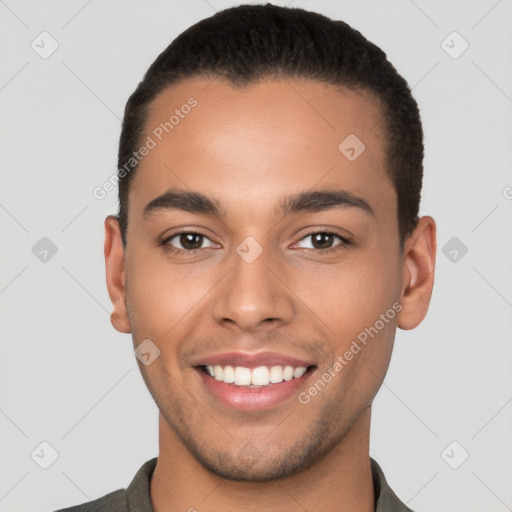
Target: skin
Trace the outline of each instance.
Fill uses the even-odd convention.
[[[199,104],[143,159],[131,184],[126,248],[122,244],[117,217],[110,216],[105,219],[105,254],[108,291],[113,304],[112,323],[119,332],[132,333],[134,347],[148,337],[162,352],[148,367],[138,363],[146,383],[159,408],[159,458],[151,483],[151,499],[156,512],[181,510],[216,511],[373,511],[375,507],[369,457],[371,405],[388,368],[396,329],[414,329],[426,315],[433,287],[436,248],[435,221],[429,216],[422,217],[400,251],[396,192],[385,170],[384,134],[378,105],[371,95],[304,80],[269,80],[238,89],[220,80],[193,78],[174,85],[159,94],[151,105],[146,127],[147,135],[192,96]],[[192,364],[196,359],[223,352],[272,350],[314,362],[316,369],[307,382],[313,383],[331,368],[337,356],[343,355],[361,332],[375,323],[396,302],[403,309],[306,405],[295,396],[268,410],[257,412],[233,410],[220,403],[208,393]],[[276,210],[284,197],[316,189],[345,189],[370,204],[373,214],[361,208],[334,208],[324,211],[281,214]],[[144,217],[144,205],[169,189],[198,192],[215,198],[226,215],[222,217],[166,209]],[[182,252],[174,255],[159,243],[185,228],[205,234],[196,254],[187,253],[178,236],[166,242]],[[355,161],[349,161],[337,147],[350,134],[356,134],[367,148]],[[264,250],[250,265],[236,253],[237,246],[250,235]],[[328,229],[352,242],[347,245],[336,237],[319,249],[311,235]]]

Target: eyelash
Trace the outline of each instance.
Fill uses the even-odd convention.
[[[205,238],[210,239],[207,235],[198,231],[189,231],[185,230],[173,234],[165,239],[160,243],[167,252],[175,254],[181,254],[194,255],[197,253],[204,251],[204,248],[191,250],[179,249],[169,245],[169,241],[179,236],[188,234],[199,235]],[[321,230],[313,231],[304,235],[299,241],[299,242],[310,236],[317,234],[324,234],[331,235],[343,242],[327,249],[316,249],[304,248],[307,252],[311,251],[315,253],[326,254],[340,249],[340,246],[346,246],[351,245],[351,241],[335,232],[327,229],[325,230]]]
[[[306,251],[315,253],[326,254],[340,250],[344,246],[351,245],[351,241],[348,239],[340,235],[334,231],[327,229],[322,230],[312,231],[302,236],[299,242],[313,235],[318,234],[324,234],[331,235],[334,237],[339,239],[342,243],[327,249],[315,249],[305,248]]]

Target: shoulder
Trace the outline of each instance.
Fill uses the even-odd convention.
[[[404,504],[393,491],[387,482],[382,469],[375,459],[370,458],[371,467],[374,486],[375,500],[375,512],[414,512]]]
[[[85,503],[56,511],[54,512],[128,512],[128,504],[125,489],[119,489],[93,501]]]
[[[157,462],[157,456],[142,465],[127,488],[125,489],[119,489],[93,501],[55,511],[56,512],[128,512],[132,511],[141,512],[153,512],[150,497],[150,481]]]

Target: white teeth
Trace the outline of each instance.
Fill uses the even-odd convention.
[[[217,366],[206,366],[207,373],[216,380],[239,386],[263,386],[280,383],[284,381],[289,381],[295,378],[299,378],[306,373],[307,367],[278,366],[278,365],[270,367],[262,366],[254,368],[226,366],[215,365]]]
[[[224,366],[223,381],[226,383],[234,383],[235,381],[235,371],[233,367],[231,366],[226,366],[225,368]]]
[[[288,381],[292,379],[294,375],[294,370],[292,366],[286,366],[284,369],[283,373],[283,377],[285,381]]]
[[[251,370],[250,368],[242,367],[236,367],[234,372],[235,376],[234,384],[240,386],[246,386],[251,384]]]
[[[273,366],[270,371],[270,382],[275,383],[279,383],[283,381],[283,368],[280,366]]]
[[[269,374],[269,370],[267,366],[263,366],[252,369],[251,384],[261,386],[268,385],[270,381]]]
[[[306,371],[307,369],[304,367],[298,367],[294,369],[294,378],[298,378],[302,376]]]

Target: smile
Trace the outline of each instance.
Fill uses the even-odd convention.
[[[229,384],[234,384],[235,386],[256,387],[266,386],[270,384],[278,384],[284,381],[288,381],[302,377],[306,373],[307,368],[303,366],[294,367],[292,366],[261,366],[254,368],[239,366],[235,367],[231,366],[222,366],[218,365],[214,366],[209,365],[202,367],[205,372],[216,380]]]
[[[292,356],[269,351],[250,354],[242,352],[233,352],[214,355],[194,361],[192,365],[202,384],[202,388],[209,400],[232,409],[247,411],[260,411],[269,409],[285,402],[298,394],[318,367],[311,361],[298,359]]]

